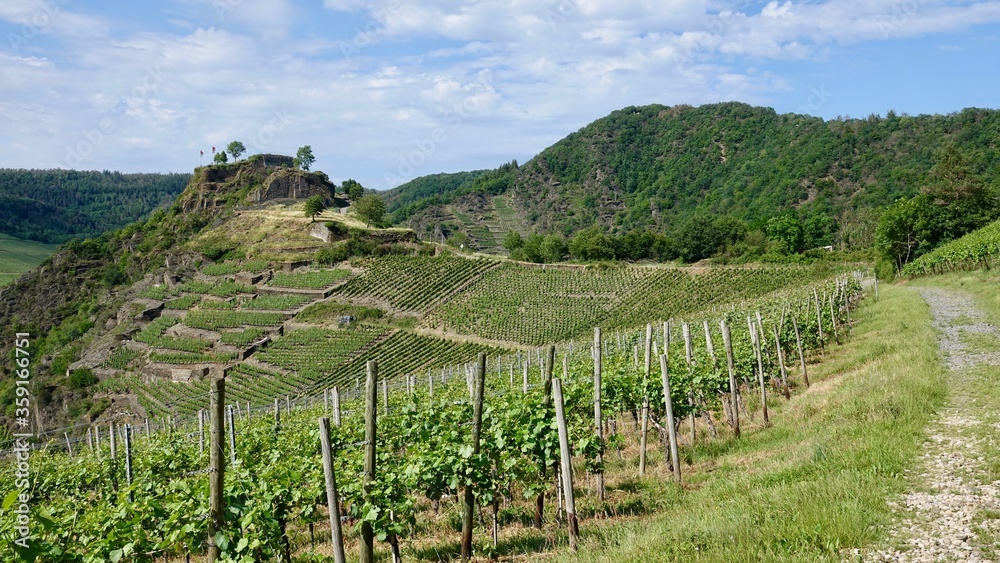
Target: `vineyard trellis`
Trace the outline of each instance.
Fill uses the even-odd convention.
[[[571,502],[575,477],[603,472],[602,454],[616,439],[617,428],[608,421],[642,413],[672,437],[666,454],[674,471],[681,469],[675,445],[677,427],[687,415],[703,416],[711,423],[712,411],[730,405],[730,424],[735,427],[741,402],[762,376],[769,388],[782,387],[782,355],[800,343],[813,354],[832,343],[835,326],[848,327],[849,310],[861,295],[858,277],[842,277],[798,298],[725,311],[706,325],[701,318],[664,323],[660,351],[651,326],[596,338],[593,345],[562,346],[563,374],[555,385],[557,404],[551,404],[545,382],[556,361],[555,351],[519,354],[519,361],[495,356],[491,367],[480,350],[476,369],[444,369],[436,386],[418,384],[405,371],[379,416],[377,437],[365,430],[375,419],[363,416],[361,391],[353,393],[349,381],[337,390],[340,424],[328,428],[332,459],[347,523],[389,543],[398,557],[400,543],[417,534],[418,497],[438,505],[462,492],[480,507],[493,507],[495,529],[499,506],[554,493],[557,487],[545,474],[555,468],[555,448],[572,449],[573,457],[560,468],[566,493],[563,502]],[[227,416],[228,442],[219,436],[209,456],[200,448],[192,420],[170,420],[135,442],[128,469],[113,457],[117,426],[103,445],[77,449],[74,456],[38,451],[31,489],[35,506],[45,505],[44,526],[33,531],[33,546],[68,561],[143,560],[212,551],[241,562],[289,558],[291,529],[323,521],[327,491],[317,419],[329,414],[329,402],[316,404],[317,395],[298,398],[299,407],[274,424],[269,402],[257,402],[257,415]],[[467,430],[478,408],[469,395],[469,373],[487,377],[481,413],[483,443],[478,451]],[[239,365],[226,385],[231,404],[236,388],[250,392],[254,378],[276,378],[279,372]],[[659,358],[662,382],[639,367],[634,347],[642,344],[646,358]],[[505,377],[504,365],[529,368],[529,387]],[[224,505],[227,519],[211,518],[218,531],[209,535],[203,515]],[[709,343],[722,341],[728,355],[723,368]],[[0,537],[9,533],[15,523],[6,510],[0,518]],[[813,315],[815,302],[832,303],[832,315]],[[204,471],[211,458],[230,461],[224,470]],[[558,407],[567,419],[562,437],[553,421]],[[217,479],[218,500],[209,500],[209,480]],[[3,479],[0,494],[8,500],[12,479]],[[211,393],[207,382],[200,390],[203,409]],[[605,420],[594,412],[595,397],[604,408]],[[707,327],[701,340],[691,326]],[[13,560],[11,551],[0,552],[1,561]],[[777,336],[773,341],[757,338],[770,332]],[[362,455],[362,444],[371,446],[371,454]],[[746,329],[731,331],[751,317]],[[565,510],[571,524],[575,512]]]

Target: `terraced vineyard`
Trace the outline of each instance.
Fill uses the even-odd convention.
[[[461,343],[453,341],[419,335],[408,331],[396,331],[376,345],[366,349],[336,369],[316,381],[314,385],[316,389],[341,383],[354,381],[363,375],[366,362],[371,359],[378,359],[380,375],[391,379],[409,374],[413,375],[447,366],[454,366],[472,361],[481,352],[485,352],[489,357],[510,352],[508,350],[466,342]]]
[[[988,269],[995,268],[1000,260],[1000,220],[944,245],[908,264],[903,268],[903,273],[907,275],[924,275],[949,272],[957,270]]]
[[[612,328],[633,327],[658,318],[666,318],[694,312],[711,306],[732,303],[762,295],[789,285],[802,284],[825,277],[826,272],[802,267],[717,268],[701,273],[687,269],[669,268],[617,268],[600,271],[576,269],[527,267],[508,263],[486,273],[453,299],[428,314],[422,323],[427,327],[465,334],[474,334],[488,339],[538,345],[579,337],[596,325]]]
[[[334,371],[340,367],[353,353],[366,346],[381,334],[373,329],[346,330],[335,329],[305,328],[290,331],[271,345],[256,355],[259,360],[294,372],[310,374],[314,377]]]
[[[481,274],[499,265],[498,261],[469,259],[451,256],[425,257],[385,256],[365,260],[361,263],[364,273],[353,278],[337,290],[337,294],[348,297],[371,297],[386,301],[393,307],[406,311],[425,312],[438,302]]]
[[[301,273],[297,272],[276,272],[268,285],[274,287],[305,289],[322,289],[348,278],[351,274],[350,270],[342,269],[334,269],[330,270],[318,270],[305,272]]]

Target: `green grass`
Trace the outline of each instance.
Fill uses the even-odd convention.
[[[15,238],[5,234],[0,233],[0,287],[11,283],[22,274],[35,268],[55,250],[56,246],[39,242]]]
[[[929,310],[914,290],[886,287],[879,303],[867,303],[857,312],[853,338],[842,348],[835,348],[826,361],[811,368],[813,386],[788,402],[774,398],[772,428],[755,427],[738,440],[727,438],[702,443],[689,454],[695,466],[684,466],[686,477],[683,493],[672,495],[669,506],[654,516],[614,521],[587,520],[583,523],[580,554],[570,555],[561,536],[556,561],[841,561],[846,550],[880,542],[893,515],[886,501],[907,488],[904,471],[913,465],[922,441],[924,427],[945,399],[945,376],[939,360],[937,338],[930,325]],[[660,467],[656,476],[639,479],[639,485],[654,488],[663,477]],[[614,459],[608,473],[619,472]]]

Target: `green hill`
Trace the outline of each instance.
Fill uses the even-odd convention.
[[[452,236],[459,233],[481,249],[497,248],[507,230],[569,235],[596,224],[614,235],[641,228],[669,234],[697,215],[729,215],[757,227],[776,214],[792,213],[804,222],[813,219],[815,243],[868,246],[875,216],[870,211],[916,193],[926,184],[938,151],[951,143],[968,156],[982,176],[996,179],[1000,161],[995,145],[1000,129],[1000,111],[970,108],[954,114],[909,116],[890,113],[885,117],[829,120],[797,114],[778,114],[771,109],[724,102],[698,107],[653,105],[620,109],[566,137],[521,166],[514,163],[469,179],[467,173],[418,178],[385,194],[393,220],[422,234]]]
[[[55,250],[55,246],[43,243],[14,238],[0,233],[0,288],[12,282],[20,275],[36,267]]]
[[[153,209],[170,204],[183,189],[189,178],[190,174],[128,174],[104,171],[0,169],[0,232],[19,238],[52,243],[62,243],[74,238],[86,238],[124,226],[149,214]]]

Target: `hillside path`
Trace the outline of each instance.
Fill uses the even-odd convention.
[[[969,342],[1000,338],[1000,330],[987,322],[971,296],[949,289],[919,288],[920,295],[930,306],[935,328],[939,331],[941,352],[948,371],[948,398],[945,406],[927,429],[927,439],[913,476],[917,488],[892,502],[905,515],[890,531],[890,542],[898,546],[868,554],[865,559],[871,561],[994,561],[1000,548],[995,542],[1000,529],[1000,481],[988,482],[986,466],[1000,439],[999,407],[976,393],[976,386],[982,384],[979,374],[1000,365],[1000,352],[975,351]]]

